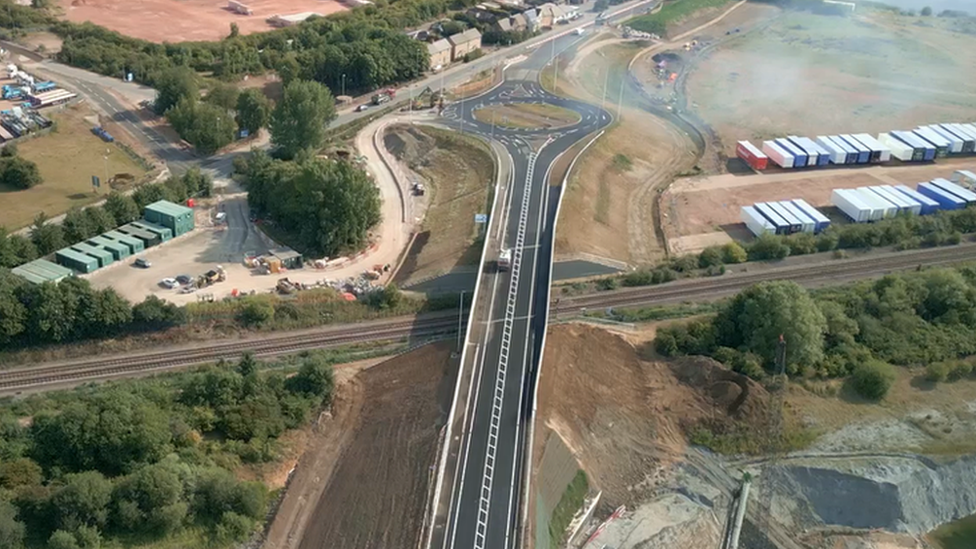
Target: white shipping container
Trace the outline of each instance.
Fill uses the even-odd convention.
[[[891,157],[891,152],[889,148],[870,135],[861,133],[863,134],[853,134],[853,137],[858,141],[873,151],[879,151],[880,155],[877,162],[889,162]]]
[[[765,204],[774,211],[790,225],[789,233],[801,232],[802,228],[802,221],[785,208],[779,202],[769,202]]]
[[[787,138],[779,138],[773,141],[782,149],[794,157],[794,161],[793,168],[799,168],[804,167],[809,165],[809,156],[799,147],[793,144]]]
[[[972,171],[964,170],[957,170],[951,177],[951,181],[961,186],[971,189],[976,187],[976,175]]]
[[[953,123],[942,125],[947,127],[961,137],[966,137],[976,141],[976,131],[964,124]]]
[[[921,209],[921,205],[911,200],[897,192],[884,186],[874,186],[869,189],[897,207],[897,213],[909,213],[914,215],[918,215]]]
[[[740,218],[750,231],[756,236],[760,236],[763,234],[772,234],[776,232],[776,227],[755,210],[752,206],[746,206],[741,209]]]
[[[783,168],[790,168],[794,167],[794,156],[784,150],[772,141],[764,141],[762,145],[762,152],[768,156],[774,163]]]
[[[921,212],[923,215],[932,213],[938,210],[940,206],[938,202],[928,197],[905,185],[898,185],[893,188],[899,192],[912,200],[918,202],[921,206]]]
[[[866,222],[871,220],[872,208],[864,203],[859,194],[848,189],[834,189],[831,195],[831,203],[839,209],[855,222]]]
[[[941,137],[949,142],[949,152],[954,154],[962,152],[963,144],[963,140],[956,136],[951,132],[945,130],[936,124],[923,127],[926,129]]]
[[[810,217],[815,220],[819,229],[823,229],[830,224],[830,220],[818,210],[802,199],[796,199],[791,201],[800,209]]]
[[[833,164],[843,165],[846,161],[846,152],[826,136],[816,136],[816,142],[827,151]]]
[[[936,178],[930,182],[936,186],[964,200],[968,204],[976,203],[976,193],[975,193],[948,180],[943,178]]]
[[[783,201],[778,203],[780,207],[786,210],[799,220],[801,224],[800,231],[808,233],[814,233],[816,226],[816,221],[789,201]]]
[[[897,205],[882,197],[875,193],[867,187],[860,187],[855,189],[865,200],[865,202],[881,211],[880,219],[876,213],[872,215],[872,219],[876,220],[881,219],[895,217],[899,209]]]
[[[888,133],[883,133],[878,135],[878,141],[890,149],[890,155],[899,160],[907,162],[912,160],[913,154],[913,148]]]

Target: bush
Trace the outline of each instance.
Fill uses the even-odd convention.
[[[618,285],[618,281],[616,277],[609,277],[598,280],[596,284],[597,289],[601,291],[609,291],[617,289]]]
[[[720,265],[724,263],[722,248],[716,246],[712,246],[704,249],[698,256],[698,264],[700,268],[707,268]]]
[[[625,274],[622,278],[622,282],[624,286],[630,287],[647,286],[655,283],[652,272],[645,270],[637,270]]]
[[[934,362],[928,364],[926,367],[926,371],[925,378],[930,381],[935,382],[942,382],[947,380],[950,369],[949,366],[946,362]]]
[[[879,360],[870,360],[855,366],[851,380],[852,386],[857,393],[865,398],[873,400],[882,400],[888,392],[896,377],[893,366]]]
[[[748,258],[751,260],[776,260],[783,259],[790,255],[790,248],[781,238],[774,235],[764,234],[757,238],[748,249]]]
[[[722,261],[727,264],[737,264],[746,262],[748,259],[748,255],[745,249],[738,242],[730,242],[722,246]]]
[[[274,318],[275,310],[272,304],[264,300],[251,299],[241,310],[238,317],[240,322],[244,325],[250,327],[256,327],[264,324],[270,321]]]

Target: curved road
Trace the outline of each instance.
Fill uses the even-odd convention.
[[[467,345],[474,345],[474,379],[465,417],[471,422],[463,429],[447,513],[442,523],[443,547],[454,549],[515,548],[519,545],[522,482],[527,454],[526,433],[531,421],[532,399],[548,314],[548,294],[555,218],[562,188],[549,183],[550,170],[558,157],[585,138],[611,123],[611,115],[599,107],[549,94],[538,83],[539,71],[550,61],[553,51],[574,45],[580,37],[568,35],[538,50],[527,60],[507,69],[504,83],[482,95],[448,107],[442,114],[451,127],[501,142],[512,159],[512,177],[501,220],[504,224],[501,247],[513,250],[510,271],[481,273],[490,301],[480,305],[489,315],[484,329],[471,336]],[[495,126],[474,120],[473,111],[485,105],[513,103],[546,103],[573,110],[582,118],[577,124],[553,130],[522,130]]]

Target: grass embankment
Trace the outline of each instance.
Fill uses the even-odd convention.
[[[82,206],[101,200],[109,191],[106,175],[110,178],[118,174],[128,174],[134,177],[125,180],[134,184],[145,174],[145,170],[123,150],[113,143],[106,143],[89,131],[92,126],[85,118],[91,112],[80,104],[50,116],[56,126],[47,134],[17,143],[20,156],[37,164],[44,182],[28,190],[16,190],[0,186],[0,223],[11,230],[29,225],[37,214],[43,211],[49,216],[56,216],[75,206]],[[100,193],[92,193],[91,178],[94,174],[101,179],[103,186]]]
[[[549,530],[550,548],[555,549],[562,547],[566,531],[576,513],[582,506],[589,489],[586,473],[581,468],[567,487],[556,507],[553,511],[549,523]]]
[[[933,541],[939,549],[970,549],[976,546],[976,515],[970,515],[970,516],[948,523],[935,530],[929,535],[930,541]]]
[[[636,30],[656,34],[663,36],[667,34],[670,25],[674,23],[685,19],[697,11],[705,9],[720,7],[728,3],[732,0],[682,0],[667,3],[657,12],[636,17],[624,23]]]
[[[514,103],[502,105],[488,106],[474,111],[474,117],[482,123],[493,123],[497,126],[520,129],[549,128],[555,128],[567,126],[578,123],[581,119],[579,115],[571,110],[547,104],[527,103]]]

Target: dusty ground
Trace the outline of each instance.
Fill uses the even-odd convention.
[[[976,112],[976,82],[968,76],[976,65],[976,53],[969,47],[971,36],[942,29],[949,23],[938,18],[919,19],[860,9],[853,18],[819,16],[806,13],[785,14],[763,30],[741,35],[706,54],[706,58],[694,68],[686,86],[695,111],[717,132],[726,154],[733,155],[736,139],[758,140],[789,134],[808,135],[886,131],[913,127],[918,124],[972,119]]]
[[[394,155],[408,177],[425,183],[427,190],[425,197],[415,197],[421,226],[397,277],[398,284],[408,285],[413,281],[448,272],[455,268],[476,265],[480,259],[479,230],[484,226],[475,225],[474,214],[488,212],[489,193],[494,184],[494,158],[488,149],[478,141],[457,135],[449,131],[414,125],[399,125],[388,128],[383,141],[387,150]]]
[[[664,226],[670,249],[675,254],[694,253],[709,245],[725,243],[732,239],[751,238],[740,219],[740,207],[760,202],[802,198],[815,207],[830,207],[830,194],[834,188],[854,188],[862,186],[903,184],[913,188],[919,182],[941,177],[948,178],[957,169],[976,169],[976,161],[971,158],[953,158],[926,165],[896,164],[889,166],[874,166],[851,169],[846,168],[811,170],[799,172],[782,171],[756,175],[737,175],[729,174],[681,179],[675,182],[661,197],[661,203],[666,215]],[[842,216],[832,215],[836,222],[844,222]]]
[[[434,344],[390,360],[356,375],[349,384],[353,389],[341,391],[330,421],[336,422],[332,442],[326,449],[329,458],[340,448],[337,460],[320,461],[310,456],[300,465],[292,486],[305,487],[307,483],[325,485],[324,490],[316,497],[302,489],[295,493],[292,505],[313,512],[305,519],[307,529],[297,520],[291,528],[279,528],[289,521],[279,514],[269,539],[268,548],[414,547],[420,535],[440,429],[449,406],[453,387],[449,344]]]
[[[529,103],[516,103],[504,105],[487,106],[474,111],[474,117],[478,120],[485,123],[494,123],[495,125],[513,128],[545,128],[554,129],[574,124],[580,121],[580,116],[573,111],[552,105]]]
[[[83,101],[69,106],[54,107],[42,110],[42,114],[54,120],[57,126],[56,130],[38,137],[19,142],[17,146],[19,155],[38,164],[44,182],[28,190],[17,190],[1,187],[0,220],[9,229],[17,229],[31,224],[35,215],[43,211],[50,217],[56,216],[75,206],[83,206],[100,200],[111,190],[109,180],[118,176],[115,187],[125,190],[140,180],[146,172],[140,165],[115,144],[106,143],[90,132],[91,127],[102,122],[90,107]],[[91,175],[100,176],[103,186],[100,193],[92,192]],[[115,136],[123,137],[113,128],[114,124],[106,123],[105,128]]]
[[[65,19],[77,22],[89,21],[126,35],[155,42],[207,41],[220,39],[229,35],[231,22],[237,24],[242,35],[271,30],[271,26],[266,23],[266,19],[272,16],[311,12],[326,15],[347,9],[336,0],[292,0],[286,3],[279,0],[248,0],[243,2],[252,9],[253,15],[240,15],[228,10],[226,1],[210,0],[186,0],[179,2],[168,0],[141,0],[137,1],[111,0],[59,0],[58,4],[63,10]]]

